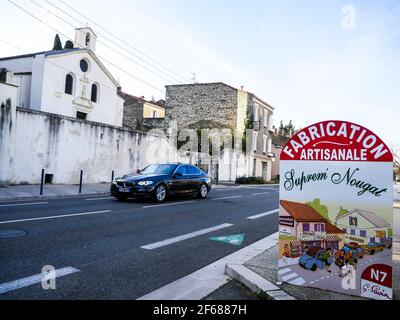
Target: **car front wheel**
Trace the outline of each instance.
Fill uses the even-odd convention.
[[[202,184],[200,187],[198,194],[198,198],[203,199],[205,199],[207,197],[208,193],[208,188],[206,184]]]
[[[161,202],[160,203],[165,201],[167,196],[167,192],[166,187],[162,184],[156,188],[155,194],[155,198],[157,202]]]

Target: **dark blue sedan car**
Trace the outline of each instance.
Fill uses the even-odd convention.
[[[120,178],[115,179],[111,186],[111,195],[121,201],[125,201],[129,198],[152,198],[158,202],[162,202],[166,200],[168,196],[194,195],[201,199],[206,198],[212,186],[211,178],[200,169],[195,166],[191,165],[177,163],[175,164],[155,164],[149,166],[135,174],[126,175]]]

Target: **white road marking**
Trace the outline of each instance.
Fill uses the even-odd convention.
[[[33,285],[42,282],[45,276],[44,274],[39,274],[32,276],[13,281],[7,283],[1,284],[0,285],[0,294],[3,294],[7,292],[12,291]],[[79,272],[81,271],[72,267],[66,267],[64,268],[55,270],[56,272],[56,278],[62,277]]]
[[[286,276],[282,277],[282,280],[286,282],[291,279],[299,277],[298,276],[298,274],[296,273],[292,273]]]
[[[4,224],[8,224],[22,222],[37,221],[41,220],[45,220],[54,219],[71,217],[80,216],[84,216],[98,214],[105,213],[109,213],[112,211],[110,210],[105,210],[103,211],[89,212],[83,213],[79,213],[62,215],[45,217],[35,218],[24,219],[16,220],[4,221],[0,222],[0,225]]]
[[[115,199],[112,197],[105,197],[101,198],[90,198],[84,200],[86,201],[95,201],[102,200]]]
[[[22,206],[35,205],[39,205],[48,204],[48,202],[37,202],[33,203],[24,203],[12,204],[8,204],[0,205],[0,207],[5,207]]]
[[[263,252],[275,246],[278,242],[277,238],[277,233],[274,234],[238,251],[215,262],[193,273],[175,281],[141,297],[137,300],[200,300],[216,290],[231,280],[231,279],[226,273],[226,268],[227,264],[241,264],[259,255],[260,251]]]
[[[280,275],[284,275],[283,274],[293,271],[289,268],[284,268],[286,269],[282,269],[278,271],[279,276]]]
[[[279,212],[279,209],[274,210],[270,211],[255,215],[247,217],[247,219],[253,220],[257,219],[270,215],[274,214]]]
[[[181,205],[191,203],[197,202],[195,201],[185,201],[183,202],[178,202],[170,203],[155,205],[143,206],[143,208],[152,208],[161,207],[177,205]]]
[[[250,195],[255,196],[269,194],[272,192],[262,192],[258,193],[253,193]]]
[[[218,198],[213,198],[210,200],[223,200],[228,199],[241,198],[242,196],[243,195],[239,195],[235,196],[231,196]]]
[[[300,277],[294,280],[289,282],[290,284],[295,285],[302,285],[307,282],[302,278]]]
[[[141,246],[142,249],[151,250],[166,246],[182,241],[196,237],[202,235],[219,230],[233,226],[233,224],[231,224],[226,223],[218,226],[213,227],[196,231],[191,233],[175,237],[161,241],[152,244]]]

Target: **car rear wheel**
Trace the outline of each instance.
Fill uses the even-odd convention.
[[[155,197],[156,201],[160,203],[165,201],[167,196],[167,191],[165,185],[161,184],[156,189],[155,193]]]
[[[317,268],[316,264],[313,264],[311,268],[311,272],[312,270],[313,272],[317,270]]]
[[[374,255],[375,251],[373,250],[371,250],[370,253],[372,255]]]
[[[207,197],[208,193],[208,189],[207,185],[203,183],[200,187],[198,194],[198,198],[203,199],[205,199]]]

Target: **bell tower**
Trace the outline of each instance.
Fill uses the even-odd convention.
[[[80,47],[78,48],[84,48],[89,49],[95,52],[96,46],[97,37],[93,30],[89,27],[83,27],[85,28],[80,28],[76,29],[75,40],[75,45]]]

